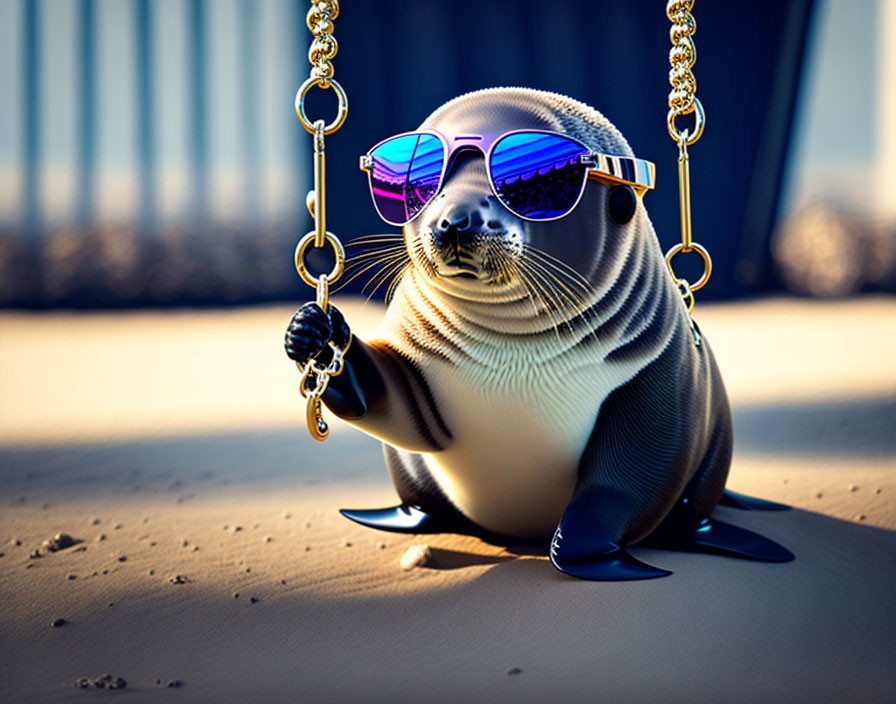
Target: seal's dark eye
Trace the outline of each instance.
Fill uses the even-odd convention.
[[[634,215],[636,208],[636,197],[632,188],[627,185],[619,185],[611,188],[608,197],[608,214],[611,220],[618,225],[624,225],[628,223]]]

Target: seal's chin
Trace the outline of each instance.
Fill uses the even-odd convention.
[[[527,295],[526,289],[508,267],[497,267],[488,261],[474,263],[460,258],[445,259],[438,257],[423,262],[417,262],[417,269],[431,286],[456,298],[483,303],[504,303],[520,300]]]

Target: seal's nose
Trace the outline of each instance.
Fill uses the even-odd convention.
[[[453,204],[447,206],[436,219],[432,231],[433,243],[440,249],[452,247],[455,251],[469,249],[473,244],[474,238],[481,232],[484,221],[483,217],[478,208],[472,207],[466,204]]]

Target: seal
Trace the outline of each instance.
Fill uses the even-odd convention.
[[[634,558],[625,548],[639,543],[677,550],[714,552],[766,561],[789,561],[794,556],[775,542],[711,516],[719,501],[743,508],[787,508],[724,491],[732,454],[732,421],[725,389],[709,345],[694,325],[668,272],[642,198],[653,173],[635,178],[639,163],[622,134],[597,110],[562,95],[520,88],[499,88],[465,94],[438,108],[411,137],[414,151],[400,163],[401,141],[371,151],[361,165],[376,170],[372,155],[387,154],[398,165],[396,180],[370,172],[374,203],[386,221],[403,225],[401,253],[391,251],[390,265],[401,270],[380,328],[369,341],[352,340],[341,376],[332,378],[322,400],[332,412],[383,442],[387,467],[402,504],[385,509],[341,511],[345,516],[369,527],[399,532],[460,532],[498,542],[549,541],[551,563],[569,576],[602,580],[641,579],[670,574]],[[352,334],[341,312],[308,303],[296,312],[286,333],[286,353],[299,364],[326,352],[328,340],[344,346]],[[553,151],[574,143],[586,152],[518,176],[502,176],[502,159],[541,158],[539,134]],[[565,173],[580,166],[594,171],[570,209],[575,193],[563,193]],[[422,163],[430,156],[442,158],[442,174],[427,181]],[[386,193],[396,183],[404,190]]]

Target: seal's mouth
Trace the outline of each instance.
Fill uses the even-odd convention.
[[[460,252],[455,252],[447,256],[440,256],[435,262],[437,273],[441,276],[451,278],[481,279],[486,277],[482,264],[477,258],[469,255],[465,256]]]

